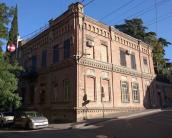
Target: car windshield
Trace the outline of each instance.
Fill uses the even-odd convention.
[[[26,112],[26,116],[29,117],[42,117],[43,115],[41,113],[35,112]]]
[[[4,112],[3,115],[6,116],[14,116],[13,113],[9,112]]]

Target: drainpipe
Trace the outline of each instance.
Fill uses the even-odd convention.
[[[143,80],[142,73],[143,73],[142,69],[142,65],[141,62],[142,64],[141,60],[142,62],[141,57],[141,43],[140,45],[141,41],[142,40],[138,40],[139,52],[139,58],[140,64],[141,78],[142,87],[143,95],[143,105],[144,103],[145,93],[144,89]]]
[[[114,103],[114,88],[113,85],[114,85],[113,81],[114,83],[113,78],[113,67],[112,54],[112,27],[110,25],[109,29],[110,33],[110,48],[111,60],[111,64],[112,66],[111,70],[112,76],[111,74],[112,79],[111,77],[112,81],[111,84],[112,82],[111,86],[112,84],[112,90],[111,88],[112,92],[113,104],[113,108],[115,106]]]

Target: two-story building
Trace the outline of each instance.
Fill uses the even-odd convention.
[[[141,41],[121,32],[113,27],[99,22],[89,17],[84,14],[84,6],[80,3],[76,3],[70,5],[67,11],[55,19],[49,21],[49,26],[42,32],[31,39],[21,42],[18,53],[19,60],[26,70],[26,71],[23,75],[20,87],[20,94],[22,95],[24,107],[37,109],[47,115],[50,121],[66,120],[67,121],[77,121],[86,118],[92,118],[105,116],[112,113],[125,110],[138,110],[150,107],[156,104],[156,101],[152,85],[155,76],[152,58],[152,48]]]

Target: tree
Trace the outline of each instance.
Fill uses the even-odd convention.
[[[16,61],[12,64],[10,64],[8,60],[5,60],[4,55],[5,55],[2,49],[3,40],[7,40],[8,36],[8,29],[7,27],[11,20],[13,13],[12,11],[14,11],[13,8],[7,6],[3,3],[0,3],[0,110],[9,110],[13,107],[16,108],[20,106],[20,101],[21,99],[16,92],[18,84],[17,74],[18,76],[19,72],[20,74],[21,68]]]
[[[0,3],[0,48],[2,46],[3,42],[2,40],[5,39],[7,39],[8,35],[8,30],[7,25],[8,25],[10,21],[10,17],[12,16],[12,11],[11,13],[12,9],[8,7],[3,3]]]
[[[151,46],[153,47],[153,59],[155,70],[155,72],[159,75],[167,76],[169,74],[169,70],[167,70],[166,65],[167,63],[164,56],[165,56],[165,47],[167,47],[171,43],[166,40],[167,39],[161,38],[157,38],[157,36],[155,32],[148,32],[147,30],[148,28],[144,26],[142,19],[136,18],[129,20],[125,20],[125,23],[120,25],[115,25],[116,28],[125,33],[143,41],[143,42],[147,43]]]
[[[18,32],[18,18],[17,13],[18,9],[17,11],[17,6],[16,6],[13,12],[15,13],[13,13],[14,15],[11,25],[11,28],[9,32],[9,35],[7,45],[11,44],[15,44],[13,45],[17,46],[17,42]]]

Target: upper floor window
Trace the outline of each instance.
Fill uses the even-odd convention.
[[[122,66],[126,66],[126,52],[124,50],[120,50],[120,65]]]
[[[59,47],[58,46],[54,46],[53,51],[53,63],[58,63],[59,61]]]
[[[41,63],[42,67],[46,67],[47,65],[47,50],[45,48],[42,52],[42,62]]]
[[[146,57],[144,57],[143,60],[143,71],[147,73],[148,73],[148,61]]]
[[[37,57],[36,56],[32,56],[32,70],[35,71],[36,71],[37,65]]]
[[[136,62],[135,55],[133,54],[131,54],[131,67],[132,69],[136,69]]]
[[[147,58],[143,58],[143,61],[144,65],[148,66],[146,65],[148,65]]]
[[[121,81],[121,101],[125,103],[125,102],[129,102],[129,91],[128,82],[126,81]]]
[[[70,39],[68,39],[64,41],[64,59],[70,58],[70,47],[71,43],[70,45]]]
[[[100,50],[100,60],[104,62],[108,62],[108,53],[107,46],[103,45],[101,45]]]

